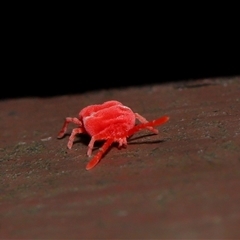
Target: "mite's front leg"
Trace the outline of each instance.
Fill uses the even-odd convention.
[[[80,126],[82,126],[82,125],[81,121],[77,118],[67,117],[65,120],[65,121],[62,128],[59,133],[57,137],[60,138],[62,138],[65,134],[67,130],[67,127],[69,123],[74,123]]]
[[[137,113],[135,113],[136,118],[142,123],[147,123],[148,121],[148,120],[144,118],[144,117]],[[146,128],[156,134],[158,134],[158,129],[154,129],[153,127],[148,127]]]

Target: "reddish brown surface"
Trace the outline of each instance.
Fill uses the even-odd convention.
[[[240,77],[230,79],[202,80],[191,82],[128,88],[85,93],[81,95],[63,96],[51,98],[32,98],[0,101],[0,107],[0,175],[0,238],[47,238],[51,239],[70,238],[191,238],[233,238],[240,239]],[[80,109],[90,104],[99,103],[111,99],[118,100],[150,120],[165,115],[171,116],[169,122],[158,128],[161,134],[153,135],[147,131],[138,132],[129,142],[127,149],[119,150],[113,146],[97,166],[88,172],[84,169],[89,160],[86,155],[89,138],[79,137],[70,151],[66,148],[68,136],[60,140],[56,138],[66,116],[77,116]],[[69,133],[75,125],[69,125]]]

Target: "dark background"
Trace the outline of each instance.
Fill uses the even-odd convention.
[[[204,16],[195,16],[197,12],[191,11],[185,13],[179,11],[179,17],[170,11],[171,15],[165,16],[163,10],[154,15],[151,9],[148,13],[127,11],[127,16],[122,16],[120,12],[116,13],[107,11],[108,15],[94,14],[87,16],[82,13],[72,14],[72,9],[66,13],[59,11],[32,11],[21,13],[17,9],[9,17],[2,35],[2,60],[1,99],[36,96],[45,97],[66,94],[76,94],[94,90],[150,84],[191,80],[207,78],[230,77],[240,75],[238,30],[234,26],[238,21],[233,14],[227,18],[217,14],[213,17],[212,12],[206,9]]]
[[[204,61],[207,56],[201,56],[202,62],[198,59],[198,54],[190,59],[184,59],[184,55],[171,55],[171,59],[166,61],[161,56],[157,57],[152,55],[136,56],[128,57],[130,56],[116,53],[116,56],[107,56],[102,52],[97,56],[91,55],[92,59],[84,59],[89,57],[78,57],[66,54],[58,57],[51,57],[46,54],[45,56],[39,55],[40,59],[36,59],[36,56],[32,57],[32,62],[28,59],[22,59],[23,62],[15,64],[13,69],[10,70],[2,86],[1,95],[1,99],[38,96],[41,97],[47,97],[68,94],[77,94],[100,89],[120,88],[131,86],[137,86],[170,82],[191,81],[202,79],[229,77],[240,75],[239,68],[234,61],[228,62],[225,58],[221,62],[215,57],[211,57],[212,63],[208,60]]]
[[[40,40],[25,42],[18,42],[18,44],[10,47],[10,53],[7,57],[8,61],[5,69],[6,73],[2,75],[1,98],[11,98],[36,96],[45,97],[66,94],[74,94],[101,89],[115,88],[140,85],[192,80],[207,78],[232,77],[240,74],[238,57],[236,52],[223,49],[218,52],[216,48],[200,46],[203,48],[193,48],[184,41],[185,47],[179,43],[175,45],[160,43],[155,42],[152,46],[149,39],[145,46],[141,46],[142,41],[135,43],[131,41],[121,45],[119,41],[100,44],[90,43],[86,41],[78,45],[78,39],[74,41],[67,40],[63,46],[63,40],[59,42],[54,42],[55,36],[48,42],[41,42]]]

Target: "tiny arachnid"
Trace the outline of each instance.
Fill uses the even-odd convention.
[[[157,134],[159,130],[152,128],[165,123],[170,119],[167,115],[152,121],[148,121],[143,117],[137,113],[134,113],[130,108],[115,100],[111,100],[103,103],[104,104],[91,105],[84,108],[79,112],[79,118],[73,117],[67,117],[64,122],[63,126],[58,135],[58,138],[62,138],[64,136],[67,129],[67,125],[71,122],[79,126],[73,129],[69,138],[67,146],[70,150],[72,148],[73,142],[77,134],[84,133],[90,135],[91,139],[88,148],[87,154],[90,158],[95,141],[107,140],[100,149],[98,153],[94,156],[86,166],[86,170],[90,170],[97,164],[113,142],[118,142],[118,147],[127,146],[127,139],[132,135],[138,131],[142,129],[147,129]],[[139,120],[140,124],[136,125],[136,119]]]

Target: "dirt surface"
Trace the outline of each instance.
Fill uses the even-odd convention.
[[[82,239],[159,238],[189,238],[240,239],[240,76],[221,79],[205,79],[167,84],[104,90],[75,95],[46,98],[33,98],[9,99],[0,101],[0,181],[0,239],[42,238],[55,239]],[[150,120],[166,115],[170,117],[169,122],[158,127],[160,134],[154,135],[146,129],[134,135],[129,141],[127,148],[119,149],[113,146],[94,169],[87,171],[85,167],[89,159],[86,155],[89,138],[85,136],[78,136],[71,150],[67,149],[68,135],[75,126],[70,123],[67,136],[58,140],[57,135],[66,116],[76,117],[82,108],[89,105],[113,99],[118,100]],[[96,148],[92,154],[98,153]]]

